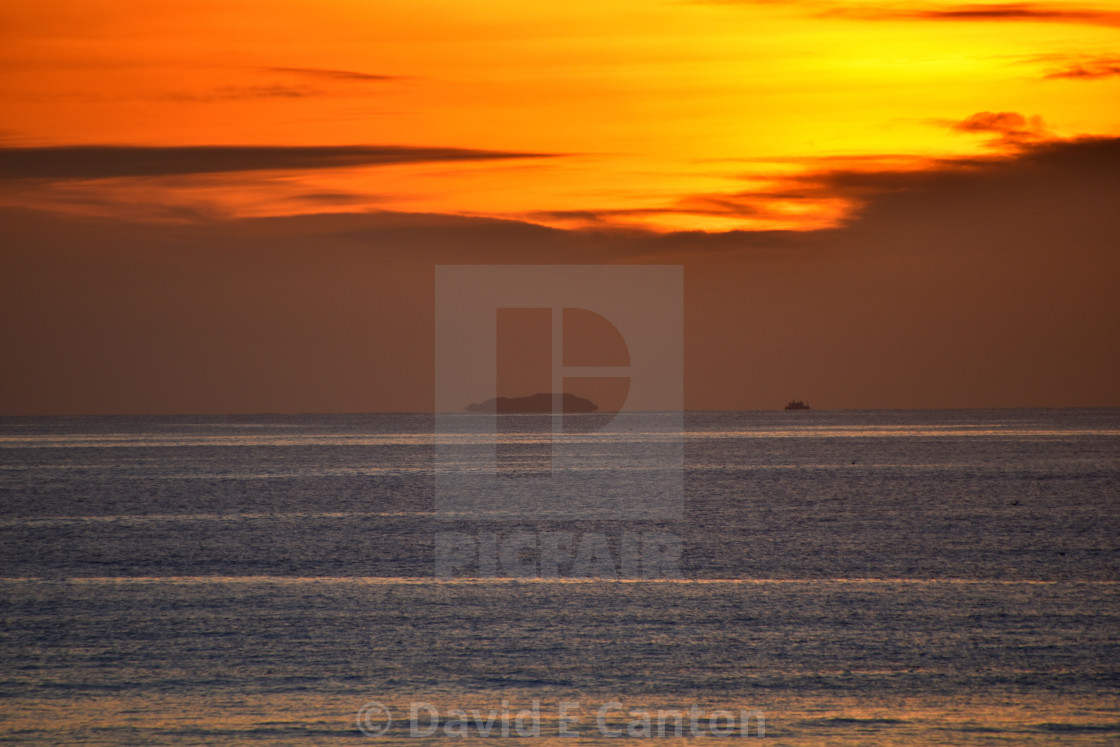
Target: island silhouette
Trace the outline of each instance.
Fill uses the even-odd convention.
[[[474,403],[467,406],[466,411],[476,413],[553,413],[553,393],[538,393],[521,397],[502,397],[492,398],[480,403]],[[594,402],[569,393],[563,393],[561,397],[561,411],[565,413],[588,413],[598,411],[598,407]]]

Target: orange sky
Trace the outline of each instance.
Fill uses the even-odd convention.
[[[415,145],[554,155],[492,162],[403,164],[387,168],[301,169],[134,179],[108,185],[65,182],[46,195],[22,196],[15,201],[79,201],[91,192],[119,194],[126,203],[185,205],[222,214],[259,215],[364,207],[520,218],[553,225],[572,225],[566,214],[595,212],[608,222],[664,229],[811,228],[841,218],[845,202],[830,194],[779,200],[782,177],[812,169],[837,156],[888,156],[895,160],[991,153],[990,133],[955,131],[950,125],[983,110],[1042,117],[1038,137],[1117,133],[1120,118],[1120,3],[973,5],[884,3],[585,0],[565,3],[433,2],[101,2],[5,2],[3,6],[3,141],[10,146],[81,144],[152,145]],[[702,199],[753,194],[750,210],[706,210]]]
[[[373,281],[399,290],[398,327],[373,325],[394,344],[430,346],[430,269],[441,261],[679,262],[686,266],[689,315],[708,324],[689,333],[689,407],[765,407],[777,400],[828,390],[832,406],[1114,404],[1115,354],[1070,340],[1115,340],[1117,305],[1076,288],[1075,277],[1116,280],[1112,248],[1120,242],[1108,205],[1117,204],[1113,141],[1120,136],[1120,2],[951,3],[695,0],[577,0],[565,3],[418,1],[259,2],[200,0],[15,2],[0,6],[0,206],[14,243],[2,258],[8,271],[4,353],[25,362],[9,375],[4,411],[423,409],[430,404],[430,360],[417,352],[397,379],[387,374],[379,398],[360,395],[357,380],[325,396],[316,366],[302,364],[268,396],[218,375],[194,397],[183,397],[170,351],[148,375],[130,367],[135,397],[114,389],[122,359],[89,350],[106,381],[85,398],[69,373],[90,333],[57,280],[77,234],[89,240],[88,272],[108,274],[115,300],[97,294],[85,301],[115,320],[114,345],[140,355],[145,335],[120,321],[165,313],[171,327],[208,317],[222,330],[249,323],[230,296],[202,308],[168,309],[129,285],[151,283],[156,267],[180,267],[175,294],[198,298],[190,273],[212,292],[214,268],[181,256],[198,230],[276,282],[247,281],[291,330],[280,288],[298,294],[314,258],[277,266],[252,243],[271,233],[337,237],[339,213],[362,214],[369,244],[394,254],[360,260]],[[326,317],[386,313],[361,307],[350,269],[321,269]],[[981,353],[996,356],[996,368],[915,395],[922,371],[939,361],[958,370]],[[799,300],[780,317],[761,322],[769,356],[785,362],[760,366],[749,321],[783,306],[775,282]],[[1076,248],[1024,227],[1027,210],[1051,211],[1056,236],[1085,235]],[[859,327],[859,336],[835,329],[812,353],[785,347],[783,334],[815,335],[841,322]],[[281,333],[261,319],[255,360],[283,361]],[[507,246],[489,234],[497,218],[549,248]],[[60,308],[54,322],[28,313],[13,298],[34,291]],[[832,345],[836,377],[800,381]],[[969,283],[982,239],[983,266],[996,277],[982,292]],[[1097,384],[1071,397],[1084,375],[1056,372],[1058,351]],[[739,386],[747,370],[769,381],[764,393],[748,397]],[[195,351],[202,367],[211,355],[236,355],[233,339]],[[1026,377],[1001,399],[994,369]],[[1020,265],[1027,280],[1003,287],[1002,262]],[[898,299],[862,287],[881,272],[880,286],[910,289]],[[1019,346],[1000,357],[981,330]],[[246,363],[245,376],[278,376],[263,363]],[[402,266],[397,245],[425,246]],[[262,217],[290,221],[286,229],[263,228]],[[950,220],[961,230],[929,242]],[[919,338],[896,326],[911,315]],[[155,262],[151,246],[177,247]]]

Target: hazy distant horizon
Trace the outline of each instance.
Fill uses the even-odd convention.
[[[291,417],[404,415],[431,416],[447,414],[459,414],[477,417],[495,416],[491,413],[472,413],[465,411],[380,411],[327,411],[317,412],[295,411],[227,412],[113,412],[59,413],[0,413],[0,418],[13,419],[58,418],[125,418],[132,417],[155,418],[192,417]],[[1050,406],[888,408],[830,408],[813,406],[808,411],[791,411],[790,418],[797,418],[801,413],[916,412],[947,412],[1027,411],[1120,410],[1119,406],[1078,406],[1072,407]],[[786,411],[784,406],[771,408],[737,409],[686,409],[679,411],[686,414],[723,413],[773,413]],[[499,413],[501,417],[514,416],[544,416],[548,413]],[[575,413],[568,416],[613,414],[610,411],[591,413]],[[634,412],[677,412],[673,410],[642,410]]]

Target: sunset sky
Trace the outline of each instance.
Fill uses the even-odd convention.
[[[907,407],[1120,406],[1120,2],[981,3],[587,0],[560,3],[327,1],[12,2],[0,6],[0,284],[2,311],[0,414],[383,411],[432,408],[433,276],[436,264],[681,263],[685,273],[685,404],[689,409],[773,408],[799,397],[820,408]]]

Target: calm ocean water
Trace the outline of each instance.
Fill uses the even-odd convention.
[[[1120,410],[1007,410],[981,411],[691,413],[685,417],[684,512],[681,520],[447,520],[435,513],[433,417],[415,415],[22,418],[0,419],[0,585],[3,604],[0,739],[19,744],[423,744],[444,738],[453,708],[509,725],[517,711],[532,710],[541,735],[525,744],[617,743],[602,732],[641,733],[642,712],[661,713],[671,726],[655,743],[701,742],[741,713],[762,712],[767,743],[792,745],[1110,745],[1120,742]],[[563,537],[602,549],[597,568],[619,580],[575,579],[576,557],[561,562],[557,579],[486,577],[476,571],[435,579],[434,536],[449,529],[474,538]],[[646,580],[626,571],[626,536],[680,538],[679,579]],[[532,486],[542,437],[531,418],[509,417],[510,478]],[[395,718],[379,738],[358,730],[357,711],[375,700]],[[560,703],[568,705],[579,740],[558,736]],[[437,730],[428,737],[410,734],[410,707]],[[365,711],[367,729],[384,723],[376,709]],[[673,711],[682,713],[682,737],[675,737]],[[508,562],[539,563],[530,550]],[[704,732],[693,737],[690,708]],[[483,740],[474,721],[467,741]]]

